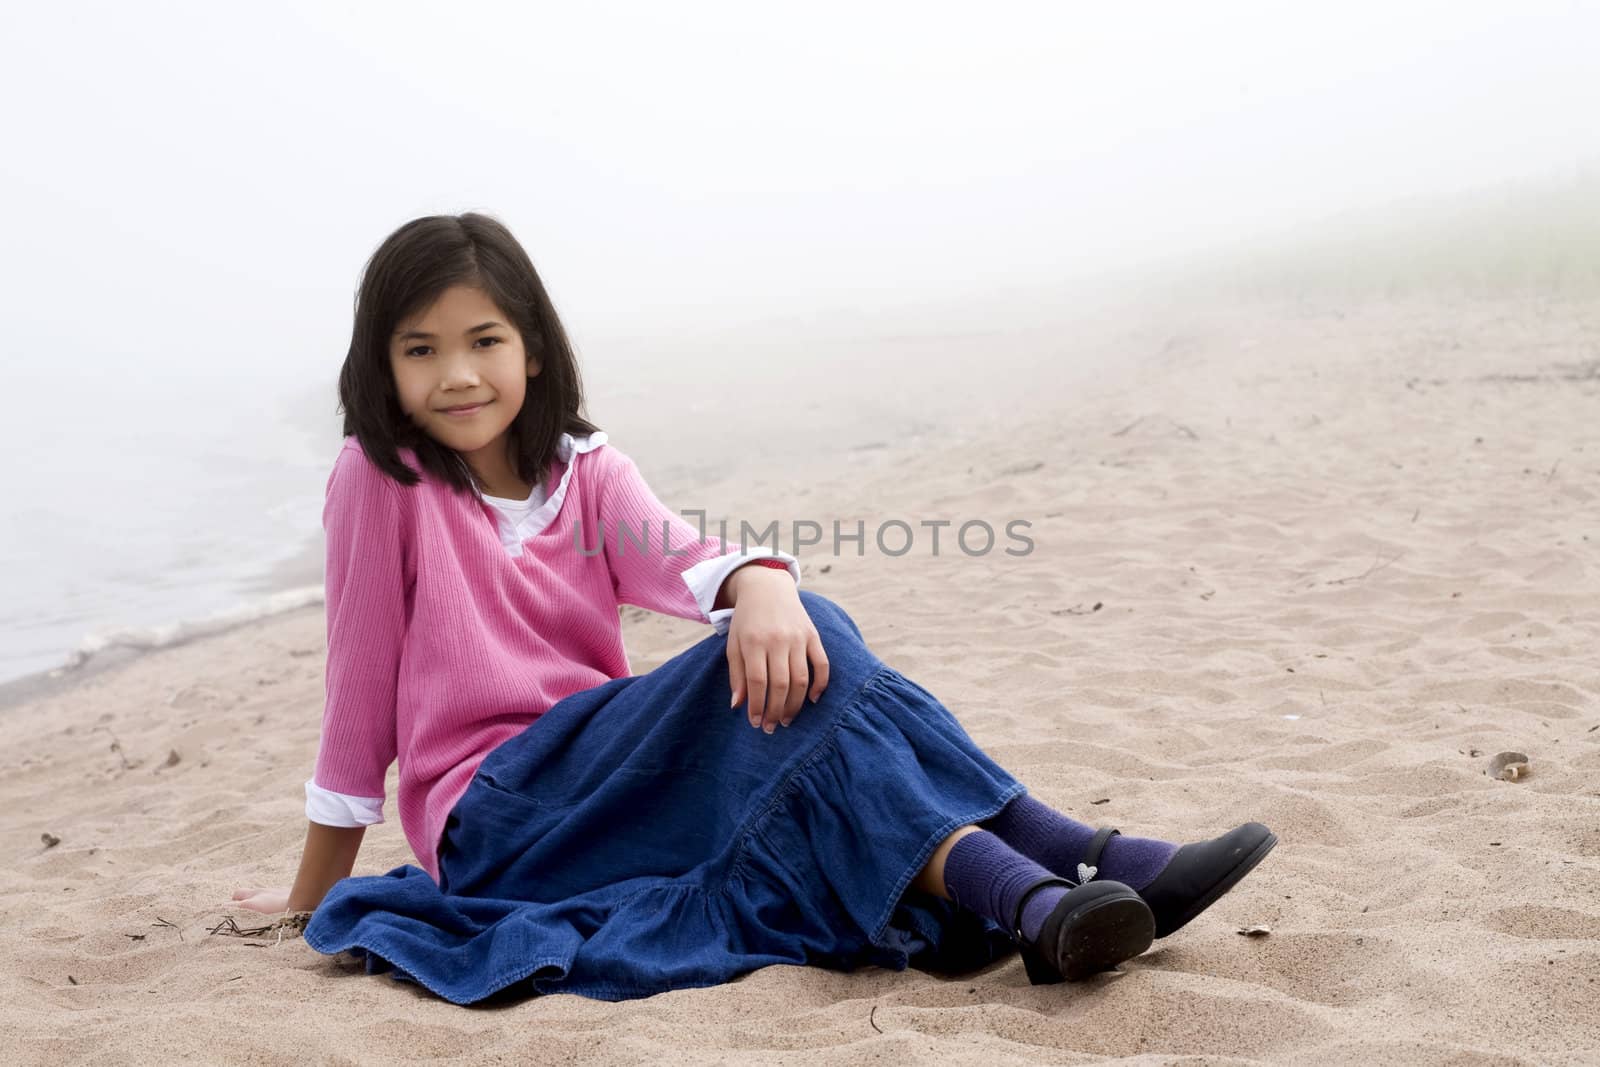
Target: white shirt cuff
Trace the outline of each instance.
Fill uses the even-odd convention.
[[[731,572],[757,558],[775,558],[785,561],[797,588],[802,580],[797,557],[778,549],[772,549],[762,545],[750,547],[742,546],[723,555],[705,560],[685,570],[681,575],[695,599],[702,613],[713,626],[716,634],[726,634],[731,623],[733,608],[712,610],[721,586]]]
[[[321,825],[339,827],[365,826],[385,822],[382,812],[384,797],[369,798],[336,793],[316,785],[313,779],[305,782],[306,802],[306,815],[309,821]]]

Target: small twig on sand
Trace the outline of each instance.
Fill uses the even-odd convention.
[[[266,925],[244,928],[239,926],[232,916],[226,916],[215,926],[208,931],[210,935],[223,935],[244,938],[262,937],[275,931],[279,934],[277,943],[281,943],[283,932],[287,930],[304,930],[312,912],[286,912]]]
[[[881,1034],[884,1032],[875,1022],[874,1016],[875,1016],[876,1005],[875,1004],[869,1013],[869,1022],[875,1030]]]
[[[294,913],[286,908],[285,910],[274,923],[278,934],[275,944],[281,944],[285,930],[288,929],[303,930],[309,921],[311,913],[307,912]]]
[[[1199,440],[1198,434],[1188,426],[1178,423],[1168,417],[1167,421],[1177,430],[1192,440]],[[1123,437],[1146,420],[1147,416],[1141,416],[1121,429],[1112,433],[1112,437]]]
[[[1410,523],[1415,524],[1420,515],[1420,505],[1414,512],[1414,513]]]
[[[1332,580],[1328,580],[1323,584],[1334,585],[1345,584],[1362,580],[1387,567],[1399,559],[1403,553],[1399,553],[1389,559],[1379,562],[1380,557],[1375,559],[1373,564],[1363,574]]]
[[[1544,479],[1548,483],[1553,477],[1559,467],[1561,460],[1558,458],[1552,466]]]
[[[111,751],[117,753],[121,762],[123,771],[131,769],[138,765],[129,761],[116,735],[108,730],[112,738]]]
[[[180,940],[184,940],[181,928],[175,924],[157,916],[157,921],[151,925],[157,927],[165,927],[173,929],[178,933]]]

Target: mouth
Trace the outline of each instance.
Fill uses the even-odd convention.
[[[477,412],[487,405],[488,401],[475,404],[465,405],[441,409],[437,409],[443,414],[460,417],[465,416],[469,416]]]

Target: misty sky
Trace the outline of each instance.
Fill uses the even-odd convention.
[[[1560,171],[1598,155],[1600,13],[1575,3],[1138,4],[1134,5],[660,4],[386,4],[160,5],[4,5],[0,174],[8,228],[0,259],[12,380],[44,383],[67,371],[120,396],[198,380],[331,376],[347,342],[351,299],[362,262],[386,233],[417,214],[480,209],[504,219],[527,246],[581,347],[814,309],[959,301],[964,294],[1084,276],[1393,197]]]

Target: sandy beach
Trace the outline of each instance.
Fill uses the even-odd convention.
[[[245,928],[266,918],[225,906],[234,886],[288,884],[305,830],[302,787],[315,753],[322,702],[323,610],[316,606],[118,664],[0,710],[1,1026],[11,1063],[689,1063],[1588,1064],[1600,1055],[1600,333],[1600,303],[1527,299],[1210,306],[1125,322],[1099,339],[1121,358],[1065,388],[996,383],[1006,414],[933,418],[932,433],[872,440],[815,469],[766,459],[695,497],[734,516],[954,522],[936,554],[922,535],[905,555],[804,550],[804,583],[846,606],[879,656],[940,696],[980,744],[1044,800],[1084,821],[1185,841],[1260,819],[1282,840],[1261,868],[1192,925],[1120,970],[1082,984],[1030,987],[1016,955],[970,976],[773,966],[726,985],[613,1004],[560,994],[489,1009],[464,1009],[284,938],[211,933],[230,915]],[[634,671],[647,671],[705,633],[699,625],[628,609],[624,620]],[[390,821],[369,831],[356,873],[377,874],[411,860],[391,802]],[[971,518],[1003,531],[994,551],[968,556],[950,534]],[[1528,775],[1503,782],[1485,770],[1505,750],[1528,755]],[[1032,552],[1008,556],[1003,528],[1026,519]],[[650,448],[616,436],[649,474]]]

